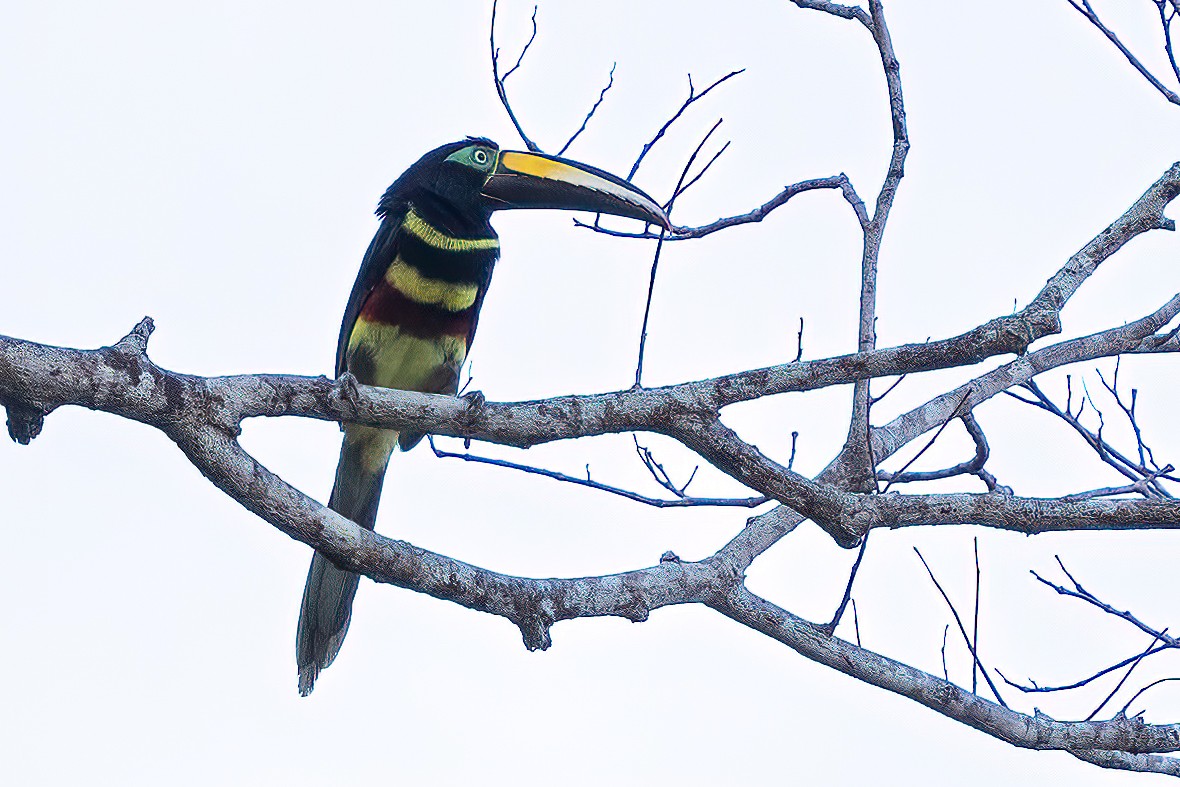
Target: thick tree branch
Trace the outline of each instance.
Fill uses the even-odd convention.
[[[707,603],[722,614],[783,643],[810,659],[862,681],[907,697],[933,710],[1014,745],[1024,748],[1065,750],[1077,756],[1093,756],[1092,761],[1107,760],[1106,754],[1113,751],[1126,755],[1180,751],[1180,725],[1148,725],[1139,717],[1119,717],[1103,722],[1058,722],[1040,713],[1030,716],[1004,708],[932,675],[826,634],[822,629],[755,595],[742,585],[734,584],[725,596],[711,598]],[[1159,767],[1172,767],[1172,758],[1156,758],[1167,763]],[[1147,739],[1153,742],[1150,747],[1141,746]]]
[[[1141,344],[1143,336],[1148,336],[1180,312],[1180,294],[1158,311],[1141,320],[1122,327],[1040,349],[978,377],[911,410],[872,432],[873,452],[878,461],[883,461],[922,434],[940,427],[963,402],[966,394],[971,391],[970,406],[975,406],[1045,371],[1064,365],[1129,351]],[[745,567],[807,518],[784,506],[751,519],[745,528],[726,547]],[[838,461],[833,461],[816,478],[821,483],[840,484],[843,468]],[[846,544],[856,538],[855,533],[847,532],[840,534]]]
[[[858,352],[867,352],[876,348],[876,298],[881,245],[892,207],[904,173],[904,165],[910,147],[899,66],[880,0],[870,0],[871,25],[869,29],[877,46],[886,80],[893,135],[893,147],[885,178],[877,199],[872,219],[863,226],[862,268],[858,329]],[[849,429],[842,454],[858,490],[866,492],[876,491],[876,462],[869,437],[872,399],[869,380],[862,380],[855,383]]]
[[[473,404],[467,400],[358,386],[347,377],[333,384],[325,379],[259,375],[211,378],[174,374],[152,364],[144,350],[151,323],[147,321],[113,347],[80,352],[0,337],[0,401],[45,414],[66,403],[101,409],[157,426],[179,442],[186,430],[210,428],[236,438],[242,418],[260,415],[300,415],[499,442],[522,447],[562,439],[628,431],[656,432],[675,438],[736,479],[817,522],[842,544],[854,546],[869,528],[970,522],[1029,533],[1053,530],[1172,527],[1180,522],[1180,501],[1068,501],[1015,498],[1003,494],[859,496],[804,477],[774,462],[721,423],[714,408],[689,388],[634,389],[613,394],[505,404]],[[1180,294],[1153,315],[1117,329],[1048,347],[999,368],[956,392],[954,407],[970,407],[1052,366],[1112,354],[1139,343],[1180,312]],[[896,449],[876,439],[889,431],[874,430],[875,454],[883,459]],[[922,427],[921,413],[910,413],[911,430]]]
[[[651,610],[671,604],[702,603],[789,646],[808,658],[872,684],[913,699],[937,711],[1018,746],[1083,753],[1117,751],[1132,755],[1180,750],[1180,725],[1155,726],[1121,716],[1107,722],[1061,723],[1040,715],[1029,717],[1002,708],[921,671],[827,635],[821,628],[798,618],[749,592],[741,583],[742,571],[724,552],[696,564],[670,559],[651,567],[615,575],[574,579],[529,579],[494,573],[363,529],[292,488],[242,450],[225,420],[212,414],[223,401],[206,395],[205,410],[192,406],[206,378],[179,379],[148,364],[143,353],[150,324],[146,324],[113,347],[86,355],[96,379],[96,401],[114,393],[103,389],[122,375],[129,384],[129,410],[166,431],[203,475],[250,510],[289,535],[322,551],[340,566],[388,583],[504,617],[517,624],[529,649],[550,646],[549,628],[556,622],[577,617],[613,615],[644,621]],[[5,393],[11,393],[12,381],[4,374]],[[64,370],[62,378],[78,370]]]
[[[1082,752],[1117,750],[1134,754],[1176,750],[1178,727],[1152,727],[1135,720],[1071,724],[1011,714],[919,671],[825,635],[821,630],[750,594],[741,584],[745,558],[730,546],[697,564],[670,559],[652,567],[605,577],[537,580],[498,574],[361,529],[283,482],[244,451],[235,440],[241,418],[248,414],[318,410],[319,417],[393,417],[388,426],[451,418],[453,432],[514,431],[529,411],[542,420],[580,397],[534,403],[473,407],[461,400],[365,389],[352,383],[278,376],[207,378],[179,375],[157,368],[145,355],[149,320],[112,347],[86,352],[0,339],[0,397],[46,414],[66,403],[110,411],[157,426],[170,436],[204,475],[250,510],[294,538],[320,550],[343,567],[385,582],[508,618],[519,627],[528,648],[548,647],[550,628],[557,621],[586,616],[615,615],[643,621],[652,609],[671,604],[705,603],[788,644],[806,656],[903,695],[1017,745]],[[690,442],[710,437],[721,441],[720,458],[749,461],[754,475],[766,470],[755,448],[737,456],[726,441],[737,440],[708,411],[665,401],[660,412],[685,428]],[[851,496],[807,481],[798,492],[819,494],[818,504],[855,502],[873,507],[921,504],[944,517],[938,495],[925,498]],[[1126,342],[1136,341],[1158,329],[1158,319],[1116,329]],[[1070,509],[1075,515],[1092,517],[1113,511],[1109,500]],[[1005,499],[1003,506],[1037,506],[1036,501]],[[1110,342],[1073,343],[1110,351]],[[962,496],[988,507],[990,496]],[[1036,353],[1013,363],[1029,363]],[[535,435],[535,423],[522,433]]]

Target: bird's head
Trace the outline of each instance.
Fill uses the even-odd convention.
[[[496,143],[484,138],[470,138],[439,147],[423,156],[396,181],[383,198],[379,213],[387,211],[395,200],[433,199],[457,215],[486,219],[493,211],[505,209],[561,209],[604,213],[637,219],[666,228],[670,226],[666,214],[652,198],[625,180],[593,167],[570,160],[538,153],[500,150]]]

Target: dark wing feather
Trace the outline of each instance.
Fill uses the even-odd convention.
[[[354,325],[370,292],[379,283],[397,255],[397,240],[407,209],[404,204],[385,212],[383,220],[365,254],[344,313],[338,343],[335,370],[337,378],[344,372],[347,347]]]

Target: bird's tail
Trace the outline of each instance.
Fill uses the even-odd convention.
[[[353,601],[359,582],[359,575],[338,568],[318,551],[313,556],[304,590],[297,632],[297,662],[299,673],[299,690],[302,697],[310,694],[320,671],[330,665],[336,656],[348,629]],[[394,432],[350,425],[346,429],[329,504],[330,508],[365,528],[373,530],[388,459],[397,438]]]

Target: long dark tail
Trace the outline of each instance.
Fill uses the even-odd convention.
[[[297,633],[297,662],[299,673],[299,690],[302,697],[310,694],[320,671],[333,663],[348,629],[352,606],[359,580],[359,575],[339,569],[318,551],[313,556],[304,590]],[[348,427],[343,441],[329,507],[367,529],[373,530],[388,458],[397,434],[363,427]]]

